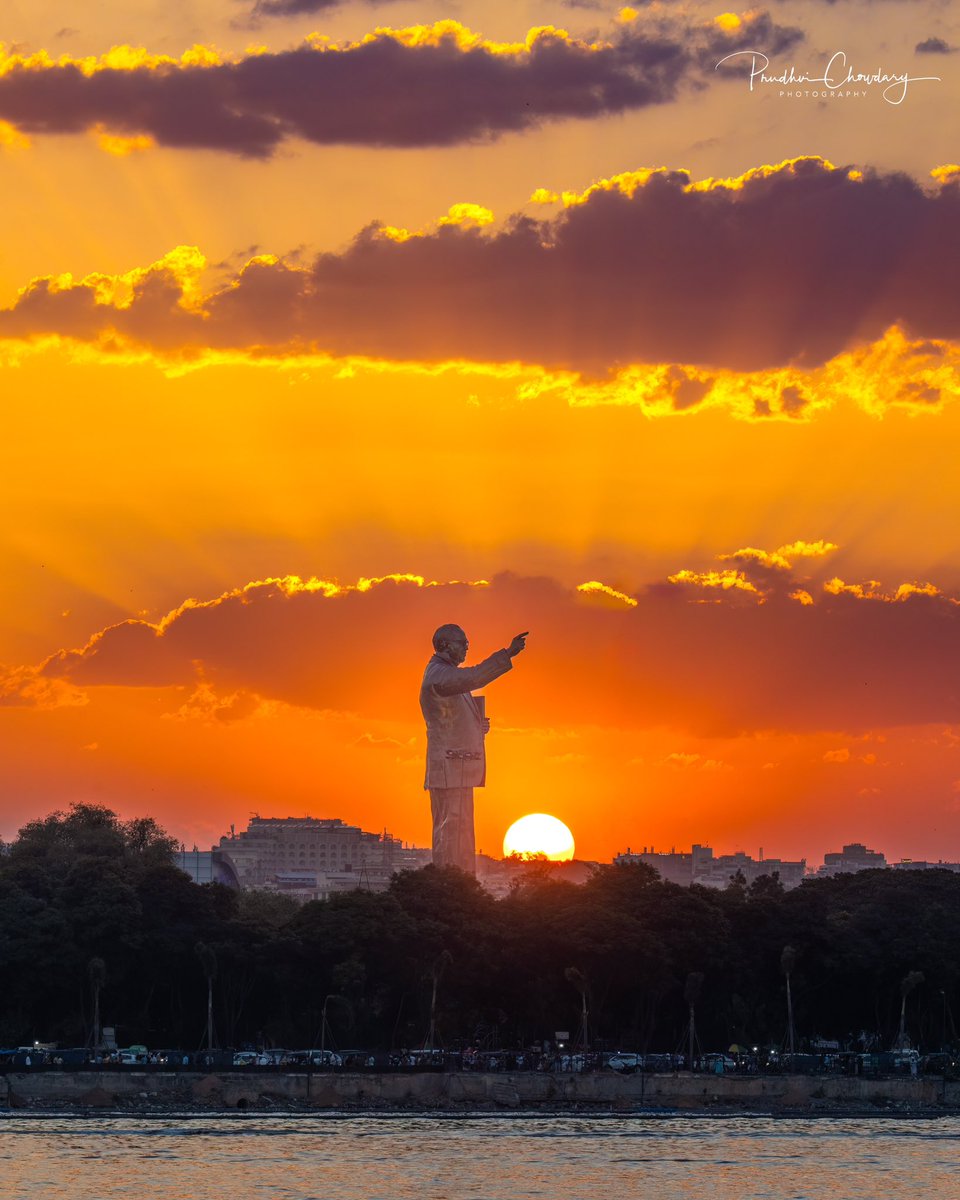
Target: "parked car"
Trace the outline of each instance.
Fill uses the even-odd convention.
[[[633,1073],[644,1068],[644,1060],[642,1054],[618,1052],[609,1056],[604,1065],[610,1069],[625,1074]]]

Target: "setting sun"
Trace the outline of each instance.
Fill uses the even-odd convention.
[[[571,831],[562,821],[548,814],[535,813],[524,816],[511,825],[504,836],[503,847],[504,856],[514,855],[527,856],[543,855],[551,861],[565,861],[573,859],[575,844]]]

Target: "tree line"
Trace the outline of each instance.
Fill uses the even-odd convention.
[[[693,1014],[698,1045],[705,1051],[755,1045],[802,1048],[817,1039],[885,1049],[904,1037],[926,1050],[957,1043],[953,1015],[960,985],[960,877],[945,870],[875,871],[807,881],[789,892],[768,875],[748,886],[736,877],[724,891],[664,882],[645,864],[600,866],[582,886],[565,881],[548,863],[530,863],[508,896],[497,899],[455,867],[399,873],[385,892],[351,891],[299,906],[282,895],[195,884],[172,863],[177,844],[149,817],[126,822],[104,807],[79,804],[26,825],[0,857],[0,1045],[53,1041],[67,1047],[91,1044],[100,1025],[115,1025],[120,1044],[192,1048],[204,1045],[396,1049],[423,1046],[509,1048],[531,1046],[565,1029],[595,1049],[686,1050]]]

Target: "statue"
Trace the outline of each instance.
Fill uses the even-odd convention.
[[[485,784],[484,738],[490,727],[482,696],[472,696],[473,689],[482,687],[512,669],[512,659],[524,649],[527,633],[516,635],[507,648],[499,650],[475,666],[462,668],[468,649],[467,635],[458,625],[444,624],[433,635],[434,654],[426,667],[420,691],[420,704],[427,727],[427,758],[424,788],[430,792],[433,827],[433,863],[438,866],[454,865],[475,875],[475,850],[473,788]]]

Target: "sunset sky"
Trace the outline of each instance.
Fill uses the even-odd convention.
[[[207,846],[252,814],[334,816],[423,845],[430,835],[418,686],[437,624],[462,623],[475,661],[530,629],[528,648],[489,690],[488,786],[477,794],[478,847],[498,855],[506,827],[528,811],[554,814],[573,830],[579,858],[699,843],[809,860],[858,839],[897,858],[960,858],[960,11],[946,0],[775,0],[749,11],[680,0],[623,7],[598,0],[141,0],[68,7],[60,0],[7,0],[0,18],[0,318],[5,516],[0,537],[0,836],[78,799],[157,819],[187,845]]]

